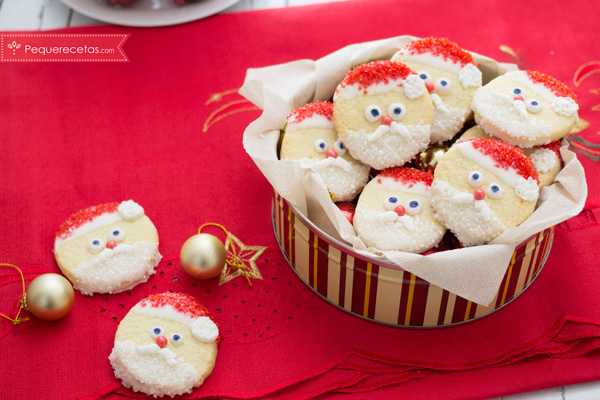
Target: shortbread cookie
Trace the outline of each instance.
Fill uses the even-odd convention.
[[[524,154],[531,158],[538,175],[540,183],[539,187],[540,191],[544,187],[553,183],[556,176],[562,168],[563,162],[560,153],[560,141],[556,141],[547,145],[532,147],[534,148],[524,149]],[[480,127],[475,126],[461,135],[457,142],[464,140],[478,138],[491,138]]]
[[[130,289],[136,285],[147,281],[162,258],[158,249],[158,233],[152,222],[144,213],[144,209],[132,200],[119,203],[108,203],[83,209],[74,214],[60,226],[56,234],[54,246],[54,255],[59,267],[64,274],[81,293],[89,295],[96,293],[115,293]]]
[[[435,170],[430,199],[435,212],[435,217],[454,233],[460,242],[465,246],[484,244],[497,236],[509,228],[519,225],[533,213],[539,194],[539,179],[532,162],[521,150],[500,141],[489,139],[471,139],[462,141],[454,146],[442,157]]]
[[[119,324],[115,337],[114,346],[109,358],[117,378],[122,380],[123,385],[135,391],[155,396],[174,396],[191,393],[194,387],[199,387],[212,372],[216,362],[219,333],[218,328],[211,318],[206,308],[197,300],[188,294],[167,292],[146,297],[134,306]]]
[[[434,107],[431,139],[432,143],[442,142],[450,139],[461,130],[465,122],[472,114],[470,106],[475,92],[482,84],[482,74],[470,53],[447,39],[431,37],[414,41],[402,48],[392,57],[393,61],[402,62],[414,71],[423,79],[428,90]]]
[[[375,61],[357,67],[350,71],[336,89],[334,96],[334,123],[339,136],[354,158],[378,170],[395,166],[400,166],[409,161],[418,153],[426,148],[430,141],[431,127],[433,116],[433,106],[423,80],[413,71],[402,63],[391,61]]]
[[[447,230],[435,219],[429,201],[429,192],[433,176],[425,172],[411,168],[398,167],[384,170],[367,184],[359,198],[354,218],[354,227],[360,238],[368,245],[383,251],[394,250],[416,253],[422,253],[437,245]]]
[[[472,102],[472,107],[477,124],[488,134],[512,145],[524,148],[547,144],[560,139],[568,135],[578,120],[578,105],[576,95],[568,86],[554,78],[543,73],[527,70],[529,71],[515,71],[499,76],[477,91]]]
[[[352,157],[336,133],[333,121],[333,104],[329,102],[317,102],[295,109],[288,117],[284,137],[282,141],[280,159],[300,160],[305,165],[317,171],[323,179],[335,202],[352,200],[362,189],[368,180],[370,167],[359,162]]]

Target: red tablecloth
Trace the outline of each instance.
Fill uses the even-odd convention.
[[[289,398],[341,394],[363,396],[366,390],[384,396],[415,398],[482,398],[600,379],[600,274],[594,249],[600,236],[600,187],[594,178],[598,171],[600,117],[593,107],[600,103],[597,89],[600,79],[591,66],[577,75],[578,68],[600,59],[598,48],[600,3],[584,1],[563,2],[556,0],[540,5],[519,1],[453,2],[349,1],[288,9],[221,15],[173,28],[141,29],[102,26],[62,30],[71,33],[132,33],[124,48],[131,63],[0,63],[0,244],[0,261],[20,265],[28,282],[41,273],[59,271],[51,253],[56,229],[72,212],[90,205],[132,198],[141,204],[158,228],[163,259],[150,281],[122,294],[85,296],[76,293],[74,308],[66,318],[52,324],[33,319],[15,327],[7,320],[0,320],[0,398],[82,398],[143,397],[122,387],[115,378],[108,360],[117,325],[129,308],[147,294],[171,290],[187,292],[199,298],[213,313],[223,336],[216,367],[211,377],[188,397]],[[558,226],[549,260],[537,280],[520,298],[492,315],[462,326],[425,330],[396,329],[367,322],[340,311],[314,295],[289,268],[278,249],[271,227],[271,188],[241,147],[243,128],[260,114],[256,108],[236,94],[248,69],[304,58],[316,59],[348,44],[400,35],[445,36],[474,51],[507,62],[515,59],[499,47],[510,46],[523,66],[546,72],[572,85],[580,99],[580,117],[591,125],[571,139],[589,178],[589,204],[580,215]],[[219,280],[197,281],[187,276],[179,267],[178,254],[182,243],[205,222],[221,222],[242,244],[246,261],[257,255],[254,267],[260,274],[251,287],[241,275],[219,286]],[[14,315],[21,288],[15,270],[0,269],[0,311]]]

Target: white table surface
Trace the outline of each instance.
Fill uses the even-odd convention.
[[[79,26],[100,25],[104,23],[85,16],[69,8],[58,0],[0,0],[0,31],[25,30],[43,30]],[[564,386],[526,393],[502,397],[506,400],[587,400],[600,399],[600,381]],[[223,13],[231,13],[240,11],[299,6],[303,5],[345,0],[240,0],[237,4],[223,11]]]

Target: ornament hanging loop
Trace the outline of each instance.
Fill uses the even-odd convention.
[[[14,319],[9,317],[1,312],[0,315],[13,323],[13,326],[30,319],[28,317],[20,318],[19,316],[24,307],[27,311],[28,309],[26,303],[26,298],[25,283],[23,274],[21,270],[16,266],[12,264],[6,263],[0,263],[0,266],[6,266],[15,268],[19,273],[22,283],[22,288],[23,294],[21,300],[19,300],[19,308],[16,315]]]
[[[252,282],[251,282],[249,274],[248,274],[246,265],[241,262],[238,257],[236,253],[235,245],[228,232],[226,228],[219,224],[215,223],[205,223],[199,227],[198,232],[200,234],[203,228],[207,226],[214,226],[220,228],[225,233],[231,249],[233,256],[233,260],[229,260],[229,257],[225,259],[226,264],[233,268],[239,269],[242,271],[250,286],[252,286]]]

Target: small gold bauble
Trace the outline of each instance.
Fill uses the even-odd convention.
[[[444,144],[434,144],[418,155],[418,168],[425,171],[433,171],[442,157],[446,152],[449,148]]]
[[[199,233],[189,238],[183,245],[181,249],[180,256],[181,264],[185,272],[191,276],[198,279],[210,279],[219,275],[224,268],[227,258],[227,253],[224,245],[218,238],[211,234]]]
[[[42,320],[51,321],[57,320],[68,314],[72,307],[74,302],[74,291],[70,282],[61,275],[53,273],[46,273],[37,277],[29,284],[26,294],[26,304],[27,308],[33,315]]]

